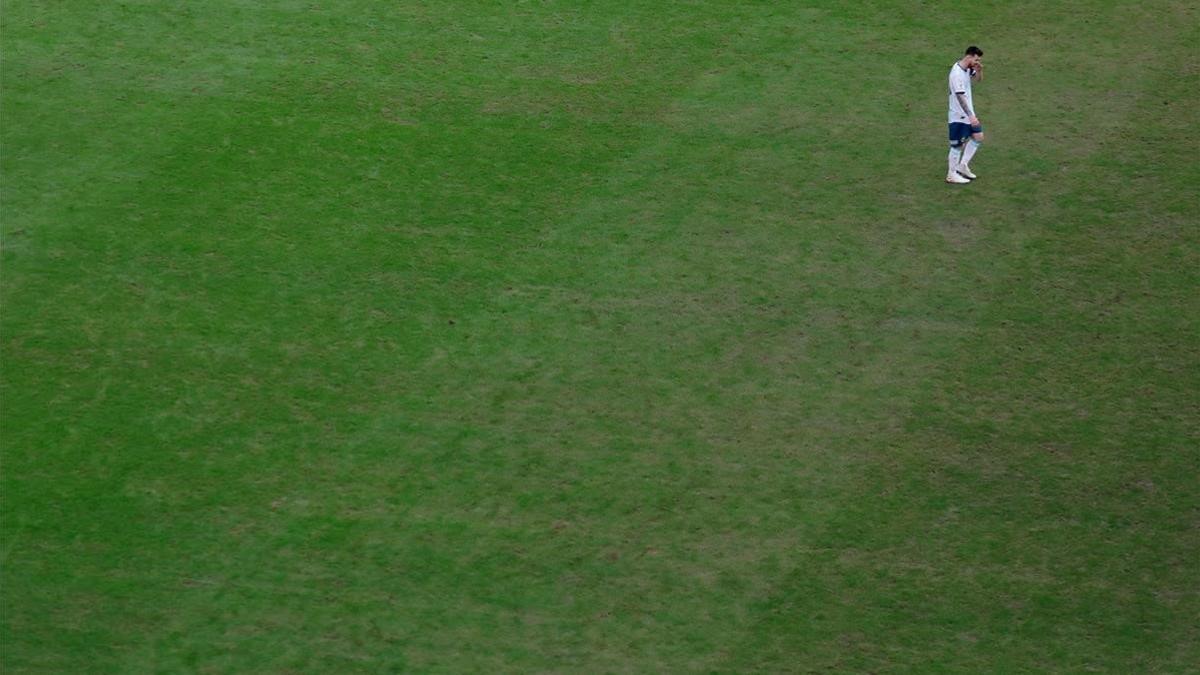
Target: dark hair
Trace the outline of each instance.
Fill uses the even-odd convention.
[[[964,55],[972,55],[983,56],[983,51],[978,47],[973,45],[968,47],[965,51]]]

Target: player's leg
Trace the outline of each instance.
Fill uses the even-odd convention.
[[[982,127],[973,127],[971,137],[964,145],[960,164],[955,170],[959,173],[969,178],[973,179],[977,177],[970,169],[969,164],[983,142],[984,138]]]
[[[957,174],[957,169],[961,161],[962,153],[962,149],[964,144],[961,142],[951,144],[949,149],[947,182],[962,182],[958,179],[963,178]]]
[[[965,125],[951,123],[949,129],[949,141],[950,145],[948,159],[948,170],[946,182],[960,184],[970,181],[958,173],[957,169],[961,161],[963,147],[967,137],[967,129],[964,129]]]

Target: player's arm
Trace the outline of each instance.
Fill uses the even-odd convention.
[[[982,81],[983,77],[983,70],[982,63],[977,63],[971,70],[971,78],[976,81]]]
[[[974,125],[979,123],[978,119],[975,115],[974,111],[970,108],[964,92],[956,92],[955,95],[960,104],[961,108],[967,115],[970,123]]]

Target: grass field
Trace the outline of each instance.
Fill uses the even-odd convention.
[[[914,3],[210,0],[198,3],[9,0],[3,4],[0,112],[3,471],[0,666],[8,672],[1200,672],[1200,268],[1200,8],[1187,1]],[[950,65],[968,43],[983,46],[988,77],[974,93],[989,138],[972,165],[981,178],[967,187],[944,185],[946,80]]]

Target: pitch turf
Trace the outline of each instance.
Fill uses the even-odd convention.
[[[3,670],[18,672],[752,671],[993,672],[1193,672],[1200,661],[1200,361],[1197,10],[1192,2],[975,3],[968,11],[925,3],[541,2],[11,2],[3,6],[2,102]],[[988,134],[969,187],[944,185],[945,74],[966,43],[982,45],[989,68],[975,98]]]

